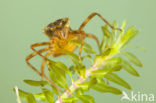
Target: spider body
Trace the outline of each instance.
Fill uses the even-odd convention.
[[[73,30],[70,27],[70,23],[69,25],[70,21],[69,18],[61,18],[63,19],[59,19],[53,22],[48,25],[43,29],[43,33],[48,36],[50,40],[50,44],[49,47],[51,52],[53,56],[54,57],[55,57],[65,54],[64,52],[59,46],[63,47],[66,50],[72,52],[78,47],[70,42],[68,41],[78,41],[76,40],[82,41],[82,35],[80,34],[74,34]]]
[[[44,28],[43,33],[49,37],[50,41],[48,42],[34,43],[36,44],[31,45],[31,48],[34,52],[31,54],[26,58],[26,62],[30,68],[31,68],[38,74],[43,78],[43,77],[46,79],[54,86],[59,90],[59,89],[56,85],[56,84],[49,80],[47,76],[44,74],[44,70],[45,64],[47,62],[47,58],[52,54],[54,58],[55,57],[65,54],[63,50],[59,47],[61,46],[64,49],[68,51],[72,52],[78,47],[70,42],[68,41],[72,41],[77,40],[82,42],[81,45],[79,52],[79,57],[81,56],[82,46],[83,48],[84,41],[86,37],[94,39],[97,43],[97,44],[99,48],[99,42],[96,36],[93,35],[89,33],[86,33],[83,29],[86,25],[93,17],[97,16],[102,20],[109,26],[113,29],[120,30],[121,32],[121,29],[117,28],[115,28],[99,14],[97,13],[93,13],[89,15],[87,19],[86,18],[80,26],[78,30],[72,30],[69,25],[69,23],[70,23],[68,18],[65,18],[59,19],[51,23]],[[36,56],[37,55],[42,56],[43,60],[41,67],[41,72],[36,69],[29,61],[32,58]],[[35,49],[35,48],[40,46],[46,46],[48,47],[38,50]],[[45,52],[47,52],[45,55],[41,54]]]

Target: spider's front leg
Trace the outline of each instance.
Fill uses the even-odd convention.
[[[42,57],[44,61],[42,62],[41,69],[41,77],[43,80],[44,68],[45,62],[47,61],[51,51],[50,51],[45,55],[47,56],[44,56],[35,49],[35,47],[44,46],[49,46],[51,44],[48,42],[40,42],[42,43],[38,43],[31,45],[31,49],[35,52],[40,56]],[[48,48],[48,50],[49,50],[49,49]]]
[[[26,57],[28,58],[24,59],[26,60],[26,62],[30,68],[31,68],[38,74],[42,77],[45,77],[46,80],[50,82],[49,83],[55,87],[56,89],[62,93],[62,90],[53,82],[43,73],[41,73],[28,61],[31,59],[35,56],[40,54],[41,56],[41,53],[45,52],[49,50],[49,48],[46,48],[42,49],[38,51],[33,52],[33,53]],[[49,52],[45,55],[48,57],[49,53]],[[43,60],[45,61],[48,59]],[[45,56],[44,58],[46,58]],[[43,56],[43,55],[42,54],[42,56]]]
[[[30,46],[33,51],[35,52],[45,60],[47,60],[47,58],[38,52],[35,48],[35,47],[44,46],[49,46],[51,44],[48,42],[42,42],[40,43],[36,43]]]
[[[109,26],[113,29],[115,29],[121,31],[123,31],[119,28],[116,28],[112,25],[103,17],[98,13],[95,12],[95,13],[90,14],[83,22],[79,28],[79,31],[81,31],[86,25],[93,17],[97,16],[102,20]]]
[[[36,52],[34,52],[28,56],[27,57],[25,60],[28,66],[34,70],[35,72],[41,76],[41,74],[30,62],[29,64],[29,60],[33,58],[35,56],[39,54],[37,53],[42,53],[48,51],[49,49],[50,48],[45,48],[43,49],[42,49]]]

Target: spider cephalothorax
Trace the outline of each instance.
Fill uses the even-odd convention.
[[[61,55],[66,53],[60,48],[60,46],[66,50],[72,52],[78,47],[70,42],[68,41],[75,41],[73,40],[79,41],[81,42],[81,46],[79,52],[79,58],[81,55],[81,51],[83,47],[85,37],[91,38],[95,40],[97,40],[96,41],[99,47],[99,42],[96,36],[93,35],[85,32],[83,29],[90,20],[97,15],[100,19],[101,19],[109,26],[113,29],[122,30],[118,28],[115,28],[99,14],[97,13],[93,13],[89,15],[87,19],[86,18],[80,26],[78,30],[72,30],[69,25],[69,20],[68,18],[64,18],[56,20],[55,22],[51,23],[47,26],[44,28],[43,33],[47,35],[50,39],[50,40],[51,41],[47,42],[38,43],[31,45],[31,48],[34,52],[27,57],[26,59],[26,63],[36,72],[43,78],[44,76],[52,85],[56,86],[53,82],[48,79],[48,78],[44,73],[44,68],[45,64],[48,59],[47,59],[52,53],[53,57],[56,57]],[[37,55],[40,55],[43,59],[42,65],[41,68],[41,72],[38,71],[33,65],[29,63],[29,60],[35,56]],[[38,50],[37,50],[34,48],[39,46],[46,46],[48,47]],[[41,54],[45,52],[47,52],[45,56],[44,56]]]
[[[68,33],[69,32],[70,32],[69,22],[70,22],[68,18],[61,18],[63,19],[59,19],[54,22],[51,23],[44,28],[43,33],[47,35],[51,40],[53,36],[59,37],[60,36],[64,37],[65,39]]]
[[[78,47],[70,42],[71,41],[78,41],[76,40],[82,41],[82,35],[80,34],[75,34],[71,28],[70,29],[69,24],[70,22],[68,18],[61,18],[63,19],[59,19],[54,22],[51,23],[44,28],[43,33],[47,35],[50,39],[50,43],[49,47],[52,53],[53,57],[55,57],[65,54],[63,50],[60,47],[60,46],[66,50],[70,51],[71,52],[73,51]]]

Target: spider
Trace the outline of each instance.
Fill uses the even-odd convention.
[[[72,52],[78,47],[70,42],[68,41],[72,40],[76,40],[81,41],[81,46],[79,52],[79,57],[80,57],[84,42],[85,38],[86,37],[94,39],[97,43],[98,47],[99,46],[99,42],[97,37],[89,33],[86,33],[83,29],[86,25],[93,17],[97,16],[101,19],[109,26],[113,29],[120,30],[121,32],[121,29],[117,28],[115,28],[105,19],[98,13],[92,13],[86,18],[80,26],[78,30],[72,30],[69,25],[70,21],[69,18],[65,18],[59,19],[54,22],[53,22],[48,25],[43,29],[43,33],[49,37],[50,41],[48,42],[34,43],[36,44],[31,45],[31,48],[34,52],[31,54],[26,58],[26,62],[30,68],[31,68],[38,74],[43,78],[44,76],[52,85],[56,85],[51,81],[50,81],[46,75],[44,73],[44,67],[48,57],[51,55],[54,57],[57,57],[65,54],[65,53],[58,45],[62,46],[65,50]],[[37,55],[40,55],[43,59],[43,61],[41,67],[41,72],[40,72],[28,61],[32,58]],[[48,46],[45,48],[41,49],[37,51],[35,48],[41,46]],[[43,55],[41,54],[45,52],[47,52],[44,57]]]

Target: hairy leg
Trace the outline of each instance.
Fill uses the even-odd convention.
[[[97,15],[97,16],[101,19],[109,26],[113,29],[115,29],[121,31],[123,31],[119,28],[114,28],[114,26],[113,26],[103,17],[98,13],[96,13],[96,12],[91,14],[86,18],[88,19],[85,19],[83,23],[81,25],[78,30],[81,31],[91,19]]]
[[[41,79],[43,79],[44,70],[45,66],[46,60],[43,60],[41,67]],[[50,50],[45,56],[47,58],[50,56],[51,52]]]
[[[64,92],[53,82],[43,73],[43,74],[38,71],[30,62],[29,64],[29,60],[33,58],[35,56],[39,54],[37,53],[42,53],[48,51],[49,50],[49,48],[45,48],[43,49],[42,49],[38,51],[33,53],[26,57],[28,58],[24,59],[26,60],[26,62],[30,68],[32,68],[36,73],[42,77],[42,76],[46,78],[45,79],[59,91],[62,93]],[[46,55],[48,55],[47,53]],[[48,52],[48,53],[49,53],[50,52]],[[45,60],[44,59],[44,61],[45,61]]]
[[[25,60],[26,60],[26,62],[30,68],[32,68],[35,72],[41,76],[41,74],[30,62],[29,64],[29,60],[33,58],[35,56],[39,54],[37,53],[42,53],[48,51],[49,49],[50,48],[45,48],[38,51],[39,52],[34,52],[28,56],[27,57]]]
[[[85,33],[86,37],[91,38],[95,40],[99,48],[100,48],[100,44],[98,38],[92,34],[86,34]]]
[[[36,43],[32,45],[31,44],[31,49],[39,55],[45,60],[47,60],[47,58],[38,52],[35,48],[35,47],[44,46],[49,46],[51,44],[48,42],[43,42],[39,43]]]

